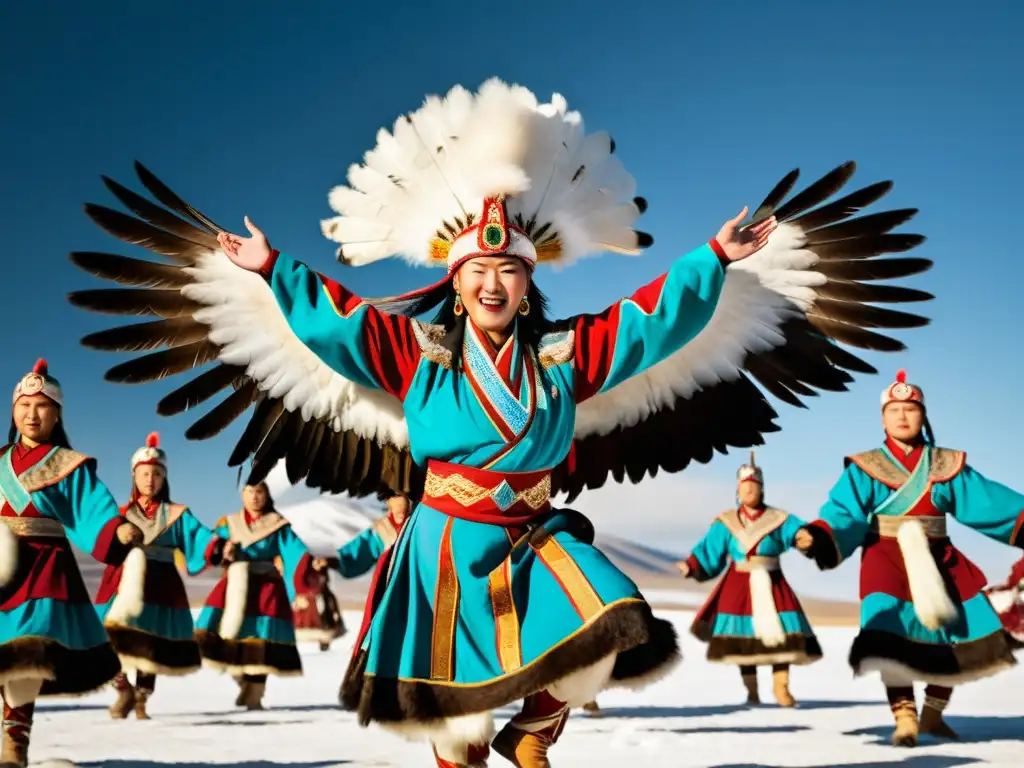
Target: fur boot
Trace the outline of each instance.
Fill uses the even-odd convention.
[[[900,689],[889,689],[888,695],[895,722],[895,728],[892,738],[892,742],[895,746],[910,747],[916,747],[918,740],[919,726],[916,703],[914,697],[912,688],[906,690]]]
[[[2,741],[0,748],[0,768],[25,768],[28,764],[28,755],[35,703],[31,702],[17,707],[12,707],[5,702],[3,708]]]
[[[740,668],[742,680],[747,692],[747,699],[746,704],[749,706],[757,706],[761,704],[756,667],[750,667],[744,666]]]
[[[779,665],[773,668],[773,691],[775,699],[780,706],[788,708],[796,705],[795,700],[791,694],[789,688],[789,678],[790,674],[788,665]]]
[[[112,719],[125,719],[135,706],[135,693],[134,689],[128,681],[127,676],[124,672],[119,672],[110,683],[117,693],[117,698],[108,710]]]
[[[955,740],[959,739],[958,735],[944,720],[943,713],[948,704],[953,689],[930,685],[925,689],[925,698],[920,720],[920,732],[944,739]]]

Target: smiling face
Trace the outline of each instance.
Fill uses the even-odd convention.
[[[141,495],[151,499],[155,497],[160,491],[164,485],[166,474],[163,468],[154,464],[143,464],[136,467],[133,473],[137,490]]]
[[[888,435],[906,444],[913,444],[918,441],[922,433],[924,421],[924,410],[919,404],[912,402],[893,402],[886,405],[882,412],[883,427]]]
[[[737,495],[741,504],[750,508],[756,508],[763,502],[763,488],[761,484],[752,480],[745,480],[738,485]]]
[[[477,328],[490,334],[507,334],[510,329],[529,287],[530,275],[524,262],[519,258],[507,256],[475,257],[460,267],[453,278],[453,287],[460,297],[469,317]]]
[[[50,437],[59,419],[60,413],[59,406],[47,396],[42,394],[20,396],[13,406],[13,417],[17,430],[28,443],[45,443]]]

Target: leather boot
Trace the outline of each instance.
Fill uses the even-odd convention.
[[[246,682],[247,690],[244,702],[245,709],[252,711],[263,709],[262,699],[265,691],[266,682]]]
[[[599,705],[596,701],[592,701],[583,705],[583,709],[588,715],[592,717],[596,717],[600,716],[601,712]]]
[[[150,718],[147,712],[147,701],[152,692],[140,688],[136,688],[134,706],[134,711],[135,717],[139,720],[148,720]]]
[[[235,707],[244,707],[245,705],[247,695],[247,691],[249,683],[242,677],[234,678],[240,689],[234,703]]]
[[[892,742],[895,746],[910,747],[915,747],[918,741],[919,725],[916,704],[913,700],[903,700],[891,705],[896,725],[892,738]]]
[[[0,768],[26,768],[28,764],[28,754],[31,728],[34,714],[34,702],[13,708],[5,703],[3,707],[2,740],[0,747]]]
[[[940,738],[952,740],[958,740],[960,736],[945,722],[943,713],[948,704],[953,689],[929,685],[925,691],[925,697],[920,720],[920,732]]]
[[[465,749],[465,754],[460,756],[459,760],[450,760],[440,755],[435,745],[433,752],[436,764],[438,768],[487,768],[487,761],[490,749],[486,743],[481,745],[468,745]],[[465,762],[461,761],[464,756]]]
[[[749,706],[756,706],[761,704],[756,670],[752,672],[743,672],[742,677],[743,683],[747,691],[747,699],[746,704]]]
[[[547,755],[549,749],[557,740],[563,729],[568,716],[568,705],[556,699],[545,691],[527,697],[522,712],[512,718],[497,735],[491,745],[495,752],[518,768],[550,768],[551,764]]]
[[[788,708],[795,706],[796,702],[789,690],[789,667],[773,668],[773,690],[774,696],[779,706]]]
[[[112,719],[125,719],[135,706],[135,691],[129,682],[125,673],[122,672],[117,674],[111,683],[117,693],[117,698],[108,710]]]

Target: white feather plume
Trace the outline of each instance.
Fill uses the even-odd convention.
[[[380,130],[375,147],[365,155],[363,164],[350,167],[347,186],[338,186],[329,192],[328,203],[340,215],[320,222],[324,236],[342,245],[338,257],[349,264],[360,265],[400,254],[413,264],[430,264],[431,242],[446,225],[459,230],[469,215],[479,215],[484,197],[506,194],[509,216],[533,223],[533,232],[548,223],[543,239],[556,236],[561,245],[561,265],[586,255],[606,251],[635,254],[641,251],[633,225],[642,212],[633,201],[637,184],[612,153],[612,142],[606,133],[584,134],[580,114],[568,110],[566,100],[556,93],[549,104],[540,104],[530,90],[491,79],[474,95],[457,85],[443,98],[429,97],[420,109],[398,119],[391,131]]]
[[[770,237],[766,246],[756,254],[729,267],[720,299],[709,322],[698,335],[680,350],[644,372],[584,402],[578,407],[575,434],[577,438],[608,434],[618,427],[630,427],[648,418],[651,414],[672,406],[677,398],[690,398],[695,392],[739,378],[744,359],[750,353],[764,352],[786,344],[781,329],[784,321],[803,315],[813,304],[816,295],[813,287],[825,283],[825,277],[808,269],[819,261],[815,254],[803,248],[806,239],[799,227],[783,223]]]

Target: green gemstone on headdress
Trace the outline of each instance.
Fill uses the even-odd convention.
[[[484,235],[484,239],[487,244],[492,247],[498,247],[504,240],[502,228],[497,225],[490,225],[485,228]]]

